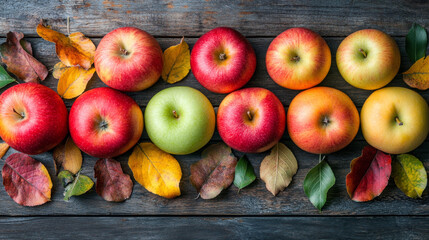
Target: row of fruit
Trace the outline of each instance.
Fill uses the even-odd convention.
[[[373,92],[363,105],[360,116],[352,100],[341,91],[327,87],[315,87],[326,77],[331,65],[331,52],[323,38],[309,29],[293,28],[285,31],[274,39],[267,50],[266,59],[267,70],[271,78],[282,87],[299,90],[308,89],[298,94],[292,101],[286,114],[284,106],[272,92],[263,88],[241,88],[251,79],[256,67],[256,56],[250,43],[236,30],[224,27],[213,29],[199,38],[190,54],[183,42],[170,51],[178,51],[174,58],[167,58],[167,51],[163,54],[158,42],[146,32],[132,27],[119,28],[104,36],[97,48],[80,33],[72,33],[68,37],[40,24],[36,31],[45,39],[56,43],[57,54],[61,61],[54,68],[54,75],[59,77],[58,90],[64,98],[71,92],[81,94],[95,70],[103,82],[109,86],[90,90],[78,97],[68,112],[60,96],[52,90],[38,83],[18,84],[6,90],[0,97],[0,136],[8,145],[25,154],[39,154],[60,145],[62,149],[56,158],[62,167],[70,171],[59,174],[65,185],[79,180],[82,159],[78,160],[70,152],[79,149],[92,156],[103,159],[96,164],[97,190],[108,201],[126,200],[132,192],[118,187],[109,190],[109,198],[98,185],[108,186],[116,181],[106,178],[112,174],[102,174],[113,170],[129,189],[130,180],[124,178],[119,164],[111,159],[126,152],[136,145],[129,161],[135,179],[151,192],[170,198],[180,195],[179,183],[181,176],[180,166],[170,154],[190,154],[204,147],[212,138],[216,125],[222,139],[229,147],[245,153],[263,152],[273,148],[295,166],[283,169],[288,180],[283,187],[288,185],[296,171],[296,160],[278,143],[287,128],[291,140],[303,150],[317,154],[328,154],[344,148],[353,140],[361,126],[364,137],[370,145],[388,154],[400,154],[410,152],[423,143],[429,133],[429,108],[426,102],[418,93],[406,88],[394,87],[384,88]],[[399,70],[400,56],[398,47],[391,37],[378,30],[367,29],[350,34],[339,46],[336,56],[338,69],[345,80],[355,87],[371,90],[383,87],[393,79]],[[191,181],[203,198],[213,198],[232,183],[237,160],[225,147],[218,145],[205,150],[201,161],[191,167]],[[141,91],[153,85],[159,78],[181,80],[190,68],[200,84],[214,93],[228,93],[219,106],[217,116],[209,99],[197,90],[189,87],[173,87],[162,90],[149,100],[144,114],[134,99],[119,91]],[[14,154],[7,159],[2,175],[6,191],[14,200],[23,205],[37,205],[44,201],[32,201],[27,188],[16,184],[23,176],[7,170],[36,165],[25,155]],[[2,59],[10,71],[19,77],[14,67],[12,49],[20,47],[32,57],[17,34],[11,33],[2,50]],[[266,157],[261,165],[261,177],[275,196],[278,186],[269,187],[269,181],[276,182],[278,172],[268,171]],[[357,183],[349,193],[352,199],[359,201],[371,200],[361,197],[361,187]],[[143,132],[143,125],[154,145],[137,144]],[[367,170],[371,168],[373,159],[380,160],[386,154],[368,150],[370,158]],[[35,72],[35,80],[43,80],[47,75]],[[365,171],[354,178],[365,179]],[[46,171],[38,171],[39,176],[44,175],[46,180]],[[308,193],[305,181],[304,186],[307,196],[316,193]],[[70,137],[61,145],[69,131]],[[69,46],[59,39],[67,39]],[[320,209],[323,205],[317,204],[312,201]],[[98,178],[104,179],[99,185]],[[73,161],[72,167],[66,165]]]

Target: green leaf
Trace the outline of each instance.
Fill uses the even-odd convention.
[[[423,192],[427,185],[427,174],[425,169],[421,161],[417,158],[409,154],[402,154],[397,156],[395,161],[393,161],[392,170],[392,175],[394,179],[396,186],[409,197],[414,198],[421,198]]]
[[[4,68],[0,65],[0,88],[2,88],[7,85],[13,82],[16,82],[16,80],[9,75]]]
[[[331,168],[328,163],[324,160],[323,160],[309,171],[304,180],[303,186],[305,194],[306,194],[310,201],[315,207],[321,211],[322,208],[326,202],[327,197],[327,193],[331,187],[335,184],[335,177],[333,172]]]
[[[427,47],[427,34],[425,29],[421,26],[419,24],[413,23],[413,24],[406,37],[406,51],[411,62],[413,63],[422,58],[426,56],[425,55]]]
[[[234,185],[240,189],[238,190],[240,190],[245,187],[252,183],[256,178],[256,176],[254,172],[254,168],[248,160],[246,156],[242,156],[239,160],[235,168],[235,172]]]
[[[64,195],[64,200],[67,201],[73,196],[78,196],[83,194],[90,190],[93,187],[94,183],[88,176],[82,175],[81,176],[80,171],[74,176],[68,171],[61,171],[58,176],[65,188]]]

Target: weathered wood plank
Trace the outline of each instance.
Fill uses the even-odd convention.
[[[424,1],[397,0],[361,1],[346,0],[342,1],[277,1],[266,0],[220,1],[200,0],[179,1],[175,0],[167,1],[150,0],[146,1],[120,0],[84,0],[66,1],[46,0],[27,1],[3,0],[0,12],[0,35],[4,35],[8,31],[17,29],[28,35],[36,36],[35,28],[41,18],[46,19],[51,23],[65,29],[67,16],[71,18],[71,31],[80,31],[89,36],[101,36],[118,27],[131,25],[141,28],[156,36],[198,36],[218,26],[231,26],[248,36],[275,36],[288,28],[300,26],[307,27],[325,36],[345,36],[357,30],[370,27],[383,30],[390,34],[401,36],[405,35],[413,22],[417,21],[421,24],[427,24],[429,20],[429,5]]]
[[[105,201],[92,190],[88,193],[79,197],[72,198],[70,202],[64,202],[62,194],[63,189],[54,173],[51,152],[45,153],[34,157],[44,163],[52,177],[54,185],[52,197],[53,201],[41,206],[32,208],[19,206],[8,196],[3,187],[0,188],[0,215],[24,216],[31,215],[184,215],[429,215],[429,202],[428,191],[424,192],[422,199],[412,199],[405,196],[394,184],[392,180],[381,196],[371,202],[363,203],[356,203],[349,199],[345,186],[345,178],[350,169],[349,164],[352,159],[359,156],[363,147],[366,143],[362,141],[355,141],[343,150],[328,156],[328,161],[332,168],[337,179],[335,186],[330,190],[327,204],[321,213],[311,205],[304,193],[302,187],[304,177],[311,168],[317,164],[318,156],[307,153],[299,149],[290,141],[285,141],[286,145],[291,148],[298,161],[299,169],[292,182],[285,191],[274,197],[265,188],[264,182],[259,179],[259,167],[261,161],[267,153],[257,154],[249,154],[248,156],[257,173],[258,179],[247,188],[237,193],[237,189],[234,185],[212,200],[195,199],[197,193],[190,183],[190,165],[198,160],[201,152],[184,156],[176,156],[182,168],[183,176],[180,184],[182,195],[176,199],[171,200],[165,199],[150,193],[137,183],[135,184],[131,198],[123,203],[110,203]],[[425,143],[412,153],[423,161],[426,169],[429,170],[429,141]],[[84,160],[82,173],[93,178],[93,167],[97,159],[84,155]],[[116,159],[121,162],[124,172],[131,174],[127,161],[130,151]],[[3,159],[16,151],[11,148]],[[243,154],[235,151],[237,157]],[[5,160],[0,160],[2,166]]]
[[[276,84],[269,76],[266,70],[265,61],[265,57],[266,51],[273,38],[253,38],[249,40],[256,51],[257,59],[257,67],[254,75],[250,81],[244,87],[263,87],[269,89],[277,95],[286,108],[293,98],[300,91],[291,90],[283,88]],[[333,87],[343,91],[351,97],[354,102],[358,107],[362,106],[367,97],[373,92],[355,88],[343,80],[337,68],[335,60],[335,52],[343,38],[331,37],[326,38],[326,40],[332,52],[332,66],[326,78],[320,85]],[[218,106],[226,95],[213,93],[209,91],[200,85],[191,72],[183,81],[172,85],[166,82],[161,79],[152,87],[143,91],[131,93],[126,93],[135,99],[140,106],[146,106],[151,97],[163,89],[174,86],[190,86],[199,90],[208,97],[214,106]],[[36,58],[46,65],[50,70],[59,61],[55,53],[55,45],[42,39],[28,39],[33,45]],[[406,71],[411,65],[411,64],[405,52],[405,37],[394,38],[398,44],[401,51],[401,66],[399,73]],[[181,38],[157,38],[163,50],[179,42]],[[89,82],[88,89],[99,87],[106,86],[95,74],[94,78]],[[58,80],[53,78],[50,73],[47,79],[42,83],[56,90]],[[387,86],[406,86],[402,79],[402,75],[398,74],[392,82]],[[186,40],[189,44],[191,48],[198,38],[187,38]],[[427,100],[429,99],[429,91],[417,91]],[[72,104],[74,100],[64,100],[69,108]],[[93,43],[98,44],[100,38],[95,38]],[[2,37],[0,43],[6,41]],[[7,87],[0,90],[1,94]]]
[[[22,217],[18,218],[0,218],[1,239],[85,239],[89,238],[94,239],[233,239],[362,239],[426,239],[429,232],[429,217],[423,217],[160,217],[60,217]]]

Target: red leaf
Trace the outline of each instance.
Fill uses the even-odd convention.
[[[36,59],[32,55],[32,51],[31,44],[21,39],[24,37],[23,33],[14,32],[10,32],[7,34],[7,38],[6,42],[0,45],[0,53],[2,60],[7,66],[7,70],[12,73],[20,79],[26,82],[35,82],[37,83],[39,79],[43,81],[48,75],[48,71],[46,67]]]
[[[365,146],[361,156],[353,160],[350,165],[351,171],[346,178],[346,183],[347,191],[352,200],[359,202],[369,201],[380,195],[387,185],[391,172],[391,156],[380,151],[370,146]]]
[[[51,196],[52,183],[48,172],[44,165],[25,154],[21,153],[14,153],[7,158],[2,171],[3,183],[6,191],[13,200],[17,203],[24,206],[35,206],[43,204],[50,200]]]
[[[132,192],[133,182],[128,174],[123,173],[120,163],[112,159],[99,159],[96,163],[94,167],[94,175],[97,180],[96,183],[96,192],[107,201],[121,202],[129,198]]]

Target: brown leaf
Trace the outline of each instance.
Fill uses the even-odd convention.
[[[48,41],[56,43],[56,52],[61,62],[67,66],[80,66],[86,69],[90,68],[94,60],[95,46],[89,38],[85,37],[82,33],[78,32],[72,33],[68,37],[63,34],[44,26],[42,22],[37,26],[37,32],[39,36]]]
[[[5,155],[9,148],[9,145],[6,143],[0,143],[0,158],[3,158],[4,154]]]
[[[53,152],[53,156],[56,172],[58,175],[59,168],[62,166],[64,170],[67,170],[74,174],[75,174],[81,169],[82,163],[82,155],[80,149],[76,146],[71,137],[68,137],[66,141],[56,146]]]
[[[410,69],[403,73],[403,79],[406,84],[413,88],[416,88],[422,90],[427,90],[429,87],[429,58],[427,57],[423,57],[414,63],[410,68]]]
[[[44,165],[25,154],[21,153],[14,153],[7,158],[2,170],[3,184],[7,193],[17,203],[24,206],[35,206],[43,204],[50,200],[51,196],[52,182],[48,172]]]
[[[20,79],[26,82],[34,82],[38,83],[39,79],[43,81],[48,74],[48,70],[45,66],[32,56],[31,44],[21,39],[24,37],[23,33],[14,32],[10,32],[7,34],[7,38],[6,42],[0,45],[0,53],[2,60],[7,66],[7,70],[12,73]]]
[[[58,82],[57,89],[58,94],[63,98],[67,99],[71,99],[76,97],[83,93],[89,81],[92,77],[95,72],[95,68],[93,67],[88,70],[86,70],[80,67],[70,67],[63,72]]]
[[[237,158],[232,153],[231,148],[222,143],[220,143],[211,145],[202,152],[202,159],[191,165],[191,173],[190,180],[192,184],[197,190],[202,199],[212,199],[219,195],[220,192],[230,186],[234,179],[235,168],[237,163]]]
[[[60,78],[65,71],[71,67],[68,67],[61,62],[58,62],[58,63],[54,65],[53,69],[53,73],[52,73],[54,78],[59,79],[60,79]]]
[[[123,173],[120,163],[112,159],[99,159],[96,163],[94,167],[94,177],[97,179],[96,184],[96,190],[97,194],[107,201],[121,202],[129,198],[132,192],[133,184],[132,180],[128,174]]]

